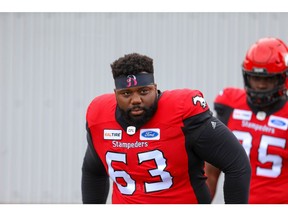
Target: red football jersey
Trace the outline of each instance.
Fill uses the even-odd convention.
[[[253,113],[246,101],[246,94],[244,89],[226,88],[217,96],[214,102],[215,105],[223,105],[227,108],[232,109],[231,115],[229,117],[226,121],[228,126],[242,144],[250,160],[251,167],[252,171],[249,203],[260,203],[264,204],[273,203],[277,204],[284,203],[288,203],[288,146],[287,142],[288,136],[288,102],[279,110],[268,116],[266,116],[263,112]]]
[[[113,183],[112,203],[197,203],[196,197],[190,182],[188,171],[188,159],[185,146],[185,138],[182,129],[184,119],[204,112],[209,109],[203,98],[202,93],[196,90],[185,90],[175,90],[163,92],[159,100],[157,111],[150,121],[143,126],[132,135],[128,135],[118,123],[115,118],[116,101],[114,94],[108,94],[95,98],[90,105],[87,112],[87,120],[92,136],[93,144]],[[103,105],[103,109],[95,108]]]

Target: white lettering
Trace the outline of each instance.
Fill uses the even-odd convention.
[[[254,129],[256,131],[260,131],[269,133],[273,134],[275,133],[275,129],[267,126],[265,125],[261,125],[254,123],[252,123],[248,121],[242,121],[242,127]]]
[[[128,148],[126,149],[135,148],[148,147],[148,142],[141,142],[137,141],[134,143],[129,143],[116,141],[112,141],[112,144],[113,148]]]

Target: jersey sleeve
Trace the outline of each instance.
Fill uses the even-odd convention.
[[[246,93],[244,89],[238,88],[229,87],[221,90],[215,98],[214,103],[222,104],[224,105],[233,107],[238,106],[239,102],[241,103],[243,99],[244,98],[245,98]]]
[[[87,138],[88,144],[86,152],[84,158],[82,168],[82,179],[81,183],[82,197],[82,202],[85,204],[105,204],[108,196],[110,184],[109,179],[103,164],[95,151],[93,145],[89,129],[87,128]]]
[[[214,110],[216,111],[217,117],[218,119],[226,125],[227,125],[229,118],[231,115],[233,111],[235,106],[237,106],[239,102],[243,101],[243,98],[245,98],[245,92],[243,89],[235,88],[229,87],[231,88],[226,88],[220,91],[218,95],[216,97],[214,101]]]
[[[192,116],[196,116],[197,115],[205,112],[209,110],[209,107],[202,93],[198,90],[187,90],[183,100],[183,118],[186,119]]]
[[[189,118],[184,121],[185,127],[184,125],[186,137],[189,141],[188,148],[195,152],[199,157],[221,170],[225,174],[224,195],[225,203],[229,204],[238,203],[248,203],[251,170],[249,160],[244,149],[232,132],[220,121],[216,118],[212,116],[209,117],[206,112],[206,118],[200,118],[200,116],[204,116],[204,114],[194,117]]]
[[[102,120],[102,121],[107,119],[103,118],[103,113],[98,110],[100,110],[102,111],[106,109],[98,109],[104,106],[102,105],[105,104],[109,104],[109,107],[116,107],[116,100],[114,94],[105,94],[95,97],[89,105],[87,109],[86,116],[86,121],[89,128],[91,128],[93,125],[101,123],[98,121]],[[107,117],[109,117],[108,115]]]

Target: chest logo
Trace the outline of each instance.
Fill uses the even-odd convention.
[[[122,130],[114,130],[104,129],[104,135],[103,133],[104,139],[105,140],[121,140],[122,138]]]
[[[160,138],[160,129],[156,128],[153,128],[149,129],[141,129],[140,132],[140,140],[159,140]]]
[[[249,120],[247,121],[251,120],[252,116],[252,111],[242,110],[238,109],[234,109],[232,117],[234,118],[232,119],[243,120]]]
[[[283,130],[287,130],[288,126],[288,119],[286,118],[284,118],[276,116],[271,115],[268,121],[268,126]]]
[[[126,133],[129,135],[134,135],[136,131],[136,127],[134,126],[128,126],[126,130]]]

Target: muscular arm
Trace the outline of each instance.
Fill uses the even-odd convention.
[[[210,190],[211,195],[212,199],[213,199],[216,193],[217,186],[219,177],[221,173],[221,172],[219,169],[212,165],[206,162],[205,165],[205,172],[208,178],[207,179],[207,184]],[[222,105],[223,104],[214,103],[214,108],[217,113],[217,118],[226,125],[227,125],[229,117],[233,111],[234,110],[230,107]]]
[[[87,127],[87,138],[88,144],[83,163],[82,168],[82,180],[81,184],[82,194],[82,202],[85,204],[105,204],[106,202],[109,190],[109,178],[103,165],[100,159],[96,153],[93,146],[91,137],[89,129]]]
[[[249,161],[244,149],[233,134],[223,123],[213,116],[209,116],[205,113],[195,117],[195,116],[190,119],[185,120],[186,133],[191,144],[191,149],[201,158],[221,170],[225,174],[224,187],[224,197],[225,203],[248,203],[251,170]]]

